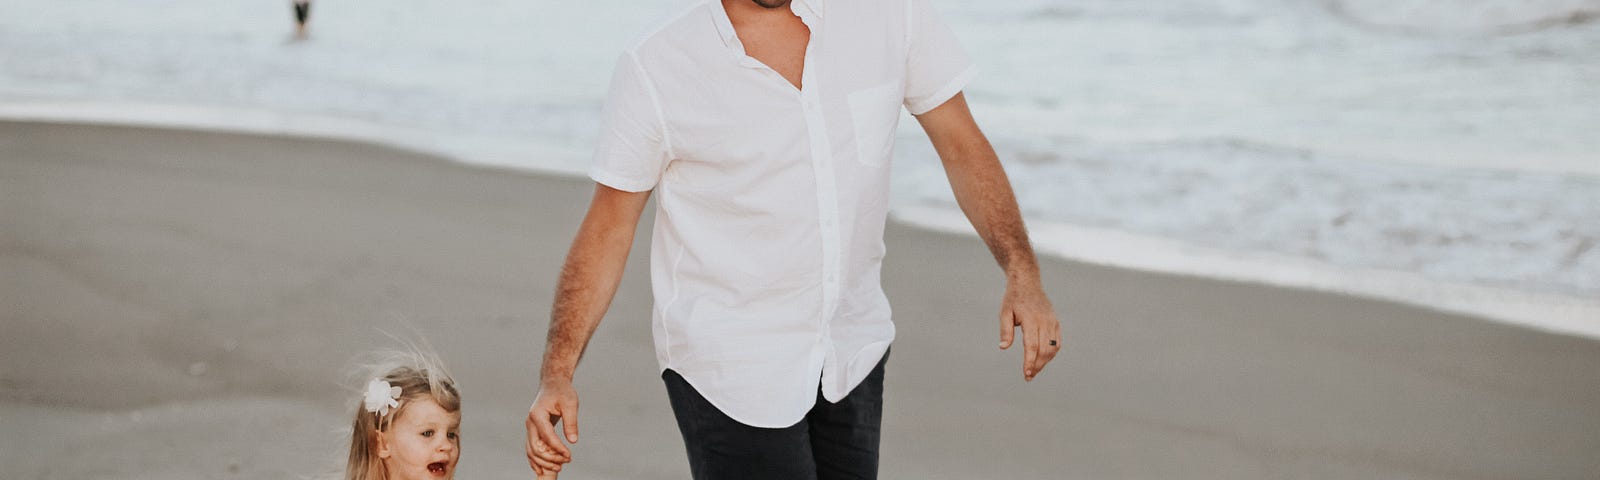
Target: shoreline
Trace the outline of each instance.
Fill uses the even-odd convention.
[[[1064,259],[1144,271],[1328,292],[1403,303],[1542,331],[1600,339],[1600,299],[1429,279],[1413,272],[1341,266],[1304,258],[1277,254],[1251,254],[1189,244],[1180,240],[1054,222],[1028,221],[1037,253]],[[411,150],[467,165],[584,179],[587,152],[569,148],[539,148],[537,144],[449,134],[323,116],[226,107],[126,102],[36,102],[0,103],[0,121],[146,127],[364,142]],[[960,212],[920,206],[893,207],[889,219],[927,230],[977,237]],[[518,160],[528,158],[559,158],[566,168]]]

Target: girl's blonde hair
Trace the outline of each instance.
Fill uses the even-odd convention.
[[[431,399],[448,412],[460,412],[460,398],[452,378],[435,356],[414,345],[409,345],[409,351],[386,351],[373,354],[373,361],[367,362],[361,384],[376,378],[387,382],[392,386],[401,388],[398,406],[390,409],[383,415],[365,410],[361,396],[357,397],[352,425],[350,449],[345,480],[382,480],[385,476],[381,459],[377,455],[377,436],[388,429],[393,420],[414,400]]]

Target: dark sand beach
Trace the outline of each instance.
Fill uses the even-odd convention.
[[[531,400],[556,273],[594,185],[589,180],[477,168],[407,151],[352,142],[139,128],[0,122],[0,434],[3,478],[304,478],[338,473],[359,381],[345,374],[354,356],[393,343],[382,331],[425,337],[452,369],[465,395],[461,479],[531,478],[523,453],[523,417]],[[1021,381],[1020,350],[998,351],[995,317],[1003,279],[980,240],[889,225],[884,280],[900,331],[888,367],[882,477],[889,479],[1253,479],[1257,478],[1582,479],[1600,476],[1600,341],[1550,334],[1402,305],[1329,294],[1041,260],[1046,283],[1065,325],[1065,350],[1034,383]],[[564,479],[687,478],[688,469],[650,346],[646,233],[639,236],[620,291],[577,374],[583,435]]]

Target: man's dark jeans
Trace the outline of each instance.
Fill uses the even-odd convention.
[[[819,389],[816,404],[799,423],[785,428],[761,428],[745,425],[727,416],[711,404],[677,373],[669,369],[662,374],[686,448],[694,480],[790,480],[875,479],[877,475],[882,409],[884,367],[888,357],[888,352],[864,381],[837,403],[830,403],[823,398]]]

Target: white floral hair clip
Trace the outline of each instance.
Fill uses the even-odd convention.
[[[403,392],[400,386],[392,386],[387,382],[381,379],[373,378],[366,386],[363,403],[366,410],[375,414],[380,418],[388,413],[389,409],[398,406],[398,399]]]

